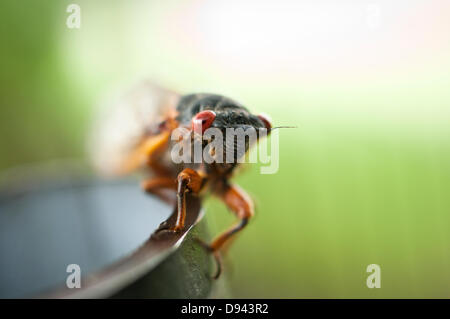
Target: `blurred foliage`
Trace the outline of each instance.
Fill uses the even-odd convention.
[[[376,75],[363,73],[325,76],[314,79],[237,70],[232,62],[204,59],[191,48],[185,49],[167,28],[167,12],[186,12],[187,4],[153,2],[147,6],[140,2],[100,2],[79,1],[82,8],[82,29],[70,30],[65,27],[67,1],[31,1],[23,2],[4,0],[0,5],[2,49],[0,53],[1,72],[0,115],[0,168],[64,157],[82,157],[85,135],[89,126],[89,119],[97,99],[113,85],[144,75],[183,92],[210,91],[226,94],[244,101],[253,109],[270,113],[276,125],[298,125],[298,129],[280,131],[280,171],[273,175],[260,175],[256,164],[235,180],[256,199],[257,215],[231,248],[227,268],[235,297],[448,297],[450,293],[450,198],[450,157],[449,144],[450,66],[449,52],[440,51],[422,64],[414,63],[401,70],[376,70]],[[207,200],[208,221],[214,232],[227,227],[234,219],[217,200]],[[382,289],[366,288],[366,266],[373,263],[380,264],[382,271]]]
[[[3,168],[18,164],[44,160],[57,157],[80,156],[84,143],[84,133],[87,119],[86,108],[81,106],[82,100],[79,93],[72,87],[73,83],[64,72],[58,45],[58,25],[65,23],[65,16],[60,14],[65,11],[64,3],[52,1],[34,1],[22,2],[6,0],[2,2],[0,16],[3,26],[1,30],[2,48],[0,52],[0,77],[1,81],[0,96],[1,113],[0,120],[0,143],[2,150],[0,160],[0,167]]]

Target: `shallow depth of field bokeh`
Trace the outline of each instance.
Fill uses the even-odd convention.
[[[1,39],[0,62],[0,170],[18,165],[66,159],[83,159],[85,138],[95,105],[112,91],[123,90],[140,78],[149,78],[183,93],[202,91],[220,93],[237,99],[254,111],[271,114],[274,125],[294,125],[299,128],[280,131],[280,169],[275,175],[260,175],[257,165],[245,169],[235,180],[255,198],[258,215],[231,246],[227,271],[234,297],[450,297],[450,3],[446,1],[325,1],[205,1],[76,1],[81,7],[81,29],[66,28],[68,1],[5,1],[0,3]],[[209,198],[206,207],[212,235],[234,220],[221,203]],[[381,289],[367,289],[366,284],[366,266],[373,263],[380,264],[382,270]]]

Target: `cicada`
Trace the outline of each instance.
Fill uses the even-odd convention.
[[[241,128],[246,130],[252,128],[256,130],[265,129],[268,134],[272,128],[269,118],[265,115],[254,115],[245,107],[232,99],[216,94],[195,94],[181,95],[148,82],[139,85],[121,100],[101,115],[102,120],[97,124],[92,143],[92,150],[94,162],[100,171],[109,174],[126,174],[139,169],[143,169],[152,172],[150,176],[142,182],[142,188],[145,192],[163,197],[164,189],[176,193],[177,218],[175,224],[167,230],[177,232],[184,228],[186,213],[186,193],[202,196],[207,193],[217,196],[236,216],[238,221],[227,230],[220,234],[210,243],[204,246],[219,260],[219,252],[226,242],[245,227],[254,214],[254,206],[251,198],[239,187],[230,181],[239,161],[214,161],[215,152],[212,161],[191,161],[176,163],[171,159],[171,151],[179,141],[172,138],[174,131],[183,128],[185,141],[193,142],[207,130],[211,128],[219,129],[225,137],[228,128]],[[226,152],[235,147],[237,143],[228,143],[224,140],[220,152]],[[236,159],[253,146],[247,140],[240,148],[240,155],[233,157]],[[203,140],[200,144],[204,147],[207,141]],[[257,140],[262,135],[257,134]],[[226,157],[224,153],[222,159]]]

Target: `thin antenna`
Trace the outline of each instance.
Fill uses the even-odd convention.
[[[274,127],[269,130],[271,130],[283,128],[299,128],[296,126],[276,126],[278,127]]]

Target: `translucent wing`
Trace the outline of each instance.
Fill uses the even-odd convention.
[[[140,83],[123,96],[113,99],[113,102],[106,103],[100,108],[95,120],[90,138],[88,147],[90,156],[94,166],[98,172],[104,175],[116,175],[121,173],[121,169],[124,163],[129,157],[138,147],[145,137],[151,135],[158,125],[168,117],[174,116],[176,107],[180,98],[178,94],[170,90],[160,87],[149,81],[145,81]]]

